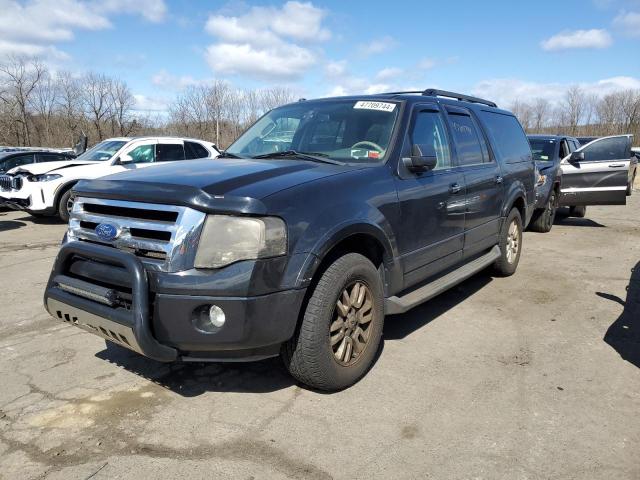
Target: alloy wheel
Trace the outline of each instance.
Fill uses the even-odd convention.
[[[334,310],[333,321],[329,327],[330,343],[336,361],[343,366],[350,366],[357,362],[367,347],[371,334],[371,321],[373,317],[373,308],[372,295],[368,286],[361,281],[357,281],[345,287],[338,299]]]
[[[512,264],[514,263],[517,257],[519,249],[520,243],[520,234],[517,222],[514,219],[509,226],[506,245],[506,258],[509,263]]]

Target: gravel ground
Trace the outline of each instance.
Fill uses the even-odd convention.
[[[199,479],[325,478],[542,479],[639,479],[640,466],[640,196],[637,192],[626,207],[589,207],[586,219],[559,218],[550,234],[526,233],[518,274],[505,280],[483,273],[405,315],[387,318],[383,348],[372,371],[358,385],[337,394],[321,394],[295,385],[277,360],[240,364],[163,365],[123,351],[106,350],[103,340],[49,318],[42,307],[43,289],[65,227],[53,221],[33,218],[17,212],[0,212],[0,479],[127,479],[180,478]]]

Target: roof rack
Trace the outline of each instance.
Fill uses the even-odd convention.
[[[420,94],[424,96],[437,96],[446,97],[468,102],[483,104],[492,107],[497,108],[497,104],[491,101],[476,97],[458,93],[436,89],[428,89],[421,91],[409,91],[389,92],[382,95],[416,94]]]

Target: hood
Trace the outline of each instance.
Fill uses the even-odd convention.
[[[154,203],[163,203],[187,205],[204,210],[216,210],[217,206],[225,205],[225,210],[235,208],[234,206],[247,205],[240,210],[248,212],[253,210],[248,205],[272,194],[298,185],[345,172],[367,167],[334,165],[297,160],[208,159],[209,160],[191,160],[151,166],[146,168],[114,174],[95,180],[81,182],[75,188],[76,193],[89,196]]]
[[[36,163],[20,166],[13,169],[8,172],[14,174],[24,172],[31,174],[38,174],[51,173],[57,170],[78,166],[90,164],[100,163],[102,162],[69,160],[70,161],[60,161]]]

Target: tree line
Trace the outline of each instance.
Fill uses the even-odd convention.
[[[87,135],[91,145],[107,137],[137,135],[169,135],[188,136],[212,141],[224,149],[246,128],[265,112],[277,106],[295,101],[296,97],[291,88],[277,87],[261,89],[239,89],[224,81],[218,80],[192,85],[183,90],[169,105],[167,115],[153,115],[136,110],[135,96],[125,81],[99,73],[90,72],[80,75],[65,71],[53,72],[39,60],[27,60],[14,57],[0,63],[0,145],[23,146],[69,147],[83,134]],[[567,91],[562,101],[553,103],[542,97],[529,102],[517,101],[509,108],[516,114],[528,133],[564,133],[576,136],[600,136],[632,132],[636,137],[636,143],[640,143],[640,90],[619,91],[602,96],[587,93],[576,85]]]
[[[88,136],[90,146],[107,137],[138,135],[167,135],[188,136],[211,141],[225,148],[246,128],[265,112],[277,106],[295,101],[296,97],[293,91],[285,86],[251,90],[237,89],[227,82],[219,80],[190,86],[181,92],[169,106],[167,115],[145,113],[136,109],[135,97],[125,81],[99,73],[89,72],[83,75],[77,75],[67,71],[52,72],[41,61],[12,58],[0,63],[0,145],[19,146],[71,147],[83,133]]]
[[[512,104],[510,109],[519,119],[525,130],[529,133],[547,133],[551,134],[560,133],[576,136],[602,136],[631,133],[635,135],[635,144],[640,144],[640,89],[631,89],[618,91],[602,96],[587,92],[579,86],[572,86],[565,94],[561,101],[554,105],[546,99],[538,98],[530,102],[517,101]]]

